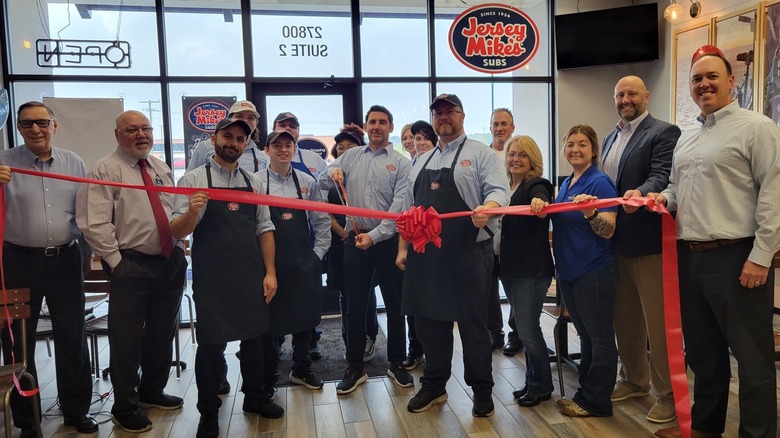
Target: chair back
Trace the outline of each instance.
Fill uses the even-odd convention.
[[[20,364],[23,370],[27,368],[27,357],[26,340],[27,336],[26,323],[26,319],[30,317],[31,310],[29,305],[30,297],[30,288],[17,288],[13,289],[7,289],[5,293],[0,292],[0,329],[7,329],[7,318],[11,317],[11,320],[19,320],[22,325],[21,330],[21,335],[22,339],[15,339],[14,343],[21,343],[22,351],[22,357],[15,360],[21,360]]]

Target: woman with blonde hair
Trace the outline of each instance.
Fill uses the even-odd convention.
[[[531,407],[551,398],[553,385],[547,347],[539,322],[545,297],[554,273],[553,261],[549,245],[549,217],[508,215],[503,217],[500,254],[500,278],[513,311],[518,336],[525,348],[526,362],[525,385],[522,389],[513,392],[518,404],[524,407]],[[530,136],[514,136],[505,143],[505,164],[511,192],[510,205],[529,205],[534,198],[550,202],[553,198],[553,186],[543,175],[542,153],[536,143]]]

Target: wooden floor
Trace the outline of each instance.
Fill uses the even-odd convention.
[[[276,421],[242,413],[243,394],[235,390],[240,387],[239,367],[234,354],[227,354],[232,392],[224,398],[220,415],[221,437],[525,437],[649,437],[660,427],[645,420],[644,415],[656,400],[651,396],[614,403],[614,417],[604,418],[572,419],[561,414],[554,401],[560,398],[556,367],[553,363],[555,391],[552,400],[533,408],[520,408],[514,403],[511,392],[523,385],[525,364],[523,354],[509,357],[497,352],[493,354],[495,416],[477,419],[471,416],[472,392],[463,381],[463,367],[459,341],[456,330],[456,350],[453,365],[453,375],[447,386],[449,400],[425,413],[414,414],[407,412],[406,405],[415,390],[398,388],[387,377],[371,379],[349,396],[336,396],[334,382],[328,382],[322,391],[311,391],[301,387],[280,388],[274,400],[286,409],[286,415]],[[155,425],[152,431],[137,435],[125,433],[112,425],[109,414],[112,401],[110,381],[95,380],[93,412],[101,424],[97,436],[119,438],[130,437],[187,438],[195,436],[199,415],[196,409],[197,391],[193,371],[195,347],[191,342],[189,328],[180,331],[182,358],[189,365],[178,380],[173,368],[166,392],[184,397],[184,408],[176,411],[151,410],[147,413]],[[80,437],[72,428],[63,426],[56,403],[54,360],[48,357],[45,345],[41,340],[36,350],[45,415],[42,423],[44,437]],[[737,378],[732,382],[729,410],[725,437],[737,437],[738,422]],[[570,397],[576,389],[576,375],[564,366],[565,392]],[[107,340],[100,338],[101,365],[106,366],[108,362]],[[552,318],[542,316],[543,329],[546,334],[552,333]],[[570,328],[571,350],[578,351],[576,333]],[[415,369],[414,374],[418,390],[421,371]],[[234,342],[228,346],[228,352],[235,352],[239,346]],[[776,328],[780,326],[780,317],[775,316]],[[504,315],[508,315],[508,305],[504,305]],[[736,363],[732,358],[732,366],[736,374]],[[14,429],[14,436],[19,436],[19,429]],[[387,323],[382,314],[381,325]]]

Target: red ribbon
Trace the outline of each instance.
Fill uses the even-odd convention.
[[[396,221],[399,234],[413,245],[415,251],[422,252],[429,241],[437,247],[441,247],[441,220],[474,215],[473,211],[465,211],[440,214],[433,208],[414,207],[400,214],[305,200],[216,188],[183,188],[155,186],[151,187],[12,168],[12,172],[69,181],[183,195],[204,191],[208,193],[210,199],[306,210]],[[541,212],[548,214],[594,208],[602,208],[620,205],[643,207],[662,214],[662,247],[665,326],[667,335],[667,349],[676,411],[683,438],[689,438],[691,425],[690,400],[683,349],[680,309],[676,239],[674,220],[664,206],[655,204],[651,198],[612,198],[591,201],[586,204],[561,203],[548,205]],[[482,209],[479,214],[524,215],[536,215],[529,205]],[[5,198],[3,190],[0,194],[0,237],[4,236],[5,212]],[[5,285],[0,258],[0,280],[5,295]],[[2,244],[0,239],[0,257]]]

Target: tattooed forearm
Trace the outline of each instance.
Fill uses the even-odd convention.
[[[598,215],[597,217],[590,221],[591,229],[599,236],[605,238],[611,238],[615,230],[615,223],[605,218],[601,215]]]

